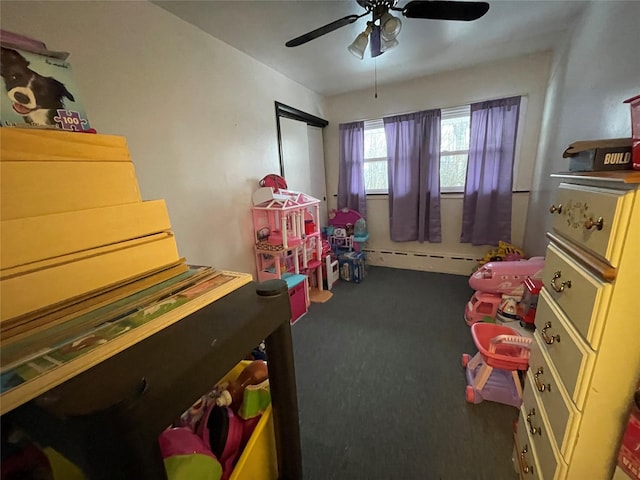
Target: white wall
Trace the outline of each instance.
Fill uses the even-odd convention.
[[[622,101],[640,93],[640,30],[637,23],[640,18],[640,2],[609,1],[592,3],[585,11],[565,44],[555,52],[544,114],[540,145],[526,229],[526,249],[537,254],[543,254],[547,243],[544,234],[550,227],[551,219],[547,209],[553,202],[555,188],[559,182],[548,178],[551,172],[568,171],[568,160],[561,157],[563,152],[573,141],[582,140],[627,137],[631,135],[630,108]]]
[[[69,59],[91,123],[101,133],[126,136],[144,199],[165,198],[180,252],[192,264],[212,265],[217,268],[255,273],[250,209],[252,193],[263,175],[280,172],[277,143],[274,100],[323,118],[323,98],[151,3],[134,1],[124,2],[18,2],[0,1],[1,28],[34,37],[46,43],[50,49],[71,51]]]
[[[338,124],[348,122],[378,118],[394,114],[461,105],[495,98],[523,95],[527,97],[524,121],[520,124],[521,134],[514,183],[515,190],[529,191],[531,187],[551,56],[549,51],[521,57],[378,87],[378,99],[374,98],[372,89],[333,96],[327,99],[327,119],[330,123],[325,130],[325,156],[327,175],[327,191],[331,208],[335,207],[338,179]],[[442,244],[412,242],[398,243],[390,241],[388,222],[388,207],[387,196],[369,196],[367,202],[370,239],[368,247],[372,249],[470,258],[475,259],[482,257],[491,247],[478,247],[459,243],[462,214],[462,195],[443,195],[441,204],[443,235]],[[423,257],[395,262],[391,257],[372,254],[371,263],[410,268],[468,274],[475,261],[446,263],[435,257]],[[514,194],[512,222],[512,242],[522,246],[529,193]]]

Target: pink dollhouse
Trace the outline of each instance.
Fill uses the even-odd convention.
[[[322,290],[322,249],[320,229],[319,208],[320,201],[304,193],[281,189],[274,193],[273,187],[264,187],[254,191],[252,212],[258,281],[262,282],[271,279],[284,279],[288,283],[293,314],[292,323],[305,313],[309,304],[309,277],[314,277],[319,290]]]

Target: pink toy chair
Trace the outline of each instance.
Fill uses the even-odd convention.
[[[479,403],[484,400],[494,401],[511,405],[519,409],[522,399],[522,388],[518,372],[527,370],[530,350],[531,339],[522,336],[511,328],[490,323],[480,323],[471,324],[471,333],[478,352],[473,358],[467,354],[462,354],[462,364],[466,369],[467,382],[466,393],[466,398],[469,403]]]

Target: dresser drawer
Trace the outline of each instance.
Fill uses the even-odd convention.
[[[550,436],[552,435],[548,422],[544,422],[542,410],[537,404],[531,394],[528,402],[523,402],[521,413],[521,419],[518,428],[525,428],[528,432],[529,439],[533,446],[540,470],[540,477],[547,479],[552,479],[556,477],[556,471],[558,468],[558,462],[551,444],[552,440]]]
[[[522,405],[520,412],[516,435],[516,444],[517,454],[520,465],[520,478],[523,480],[535,479],[548,480],[564,480],[567,473],[567,464],[564,460],[553,442],[547,437],[537,434],[532,434],[527,421],[528,414]],[[541,423],[541,427],[544,431],[548,431],[549,425],[546,418],[542,418],[535,423]]]
[[[625,192],[600,188],[574,185],[563,183],[559,188],[555,202],[551,208],[553,219],[552,225],[555,231],[605,259],[613,266],[617,266],[620,257],[623,237],[618,230],[626,227],[631,208],[631,202],[625,198]]]
[[[603,282],[573,261],[571,257],[566,254],[552,243],[547,247],[545,262],[542,277],[546,291],[566,314],[570,321],[578,331],[591,345],[594,349],[598,347],[606,316],[606,311],[612,288],[610,284]],[[536,319],[536,326],[542,330],[546,325]]]
[[[595,359],[595,353],[572,327],[567,318],[543,288],[540,293],[536,315],[536,324],[537,328],[534,334],[535,339],[548,356],[553,364],[566,390],[580,411],[582,409]]]
[[[519,467],[520,478],[523,480],[542,480],[541,471],[533,445],[529,438],[526,420],[526,414],[521,407],[516,436],[516,454]]]
[[[544,427],[540,436],[552,436],[555,444],[566,460],[570,459],[575,441],[575,432],[579,423],[580,412],[576,408],[553,367],[550,366],[550,361],[542,351],[543,347],[538,337],[531,345],[530,367],[527,373],[527,379],[523,393],[523,405],[528,416],[534,410],[534,416],[529,419],[536,426],[540,425],[542,416],[547,420],[550,426],[545,432]]]

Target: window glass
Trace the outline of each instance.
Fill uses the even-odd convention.
[[[440,179],[442,192],[463,192],[465,184],[470,132],[470,105],[442,109],[441,126],[441,144]],[[382,119],[375,120],[365,121],[364,142],[364,164],[365,188],[367,193],[388,193],[387,149],[384,128]]]
[[[364,158],[387,158],[387,149],[385,133],[383,127],[376,127],[367,129],[367,125],[365,122],[365,124]]]
[[[468,154],[470,130],[470,107],[468,105],[460,107],[456,107],[442,110],[441,131],[441,139],[440,180],[442,192],[463,192],[465,184]]]
[[[382,119],[365,122],[364,141],[364,163],[365,191],[368,193],[388,193],[387,149],[386,140]]]

